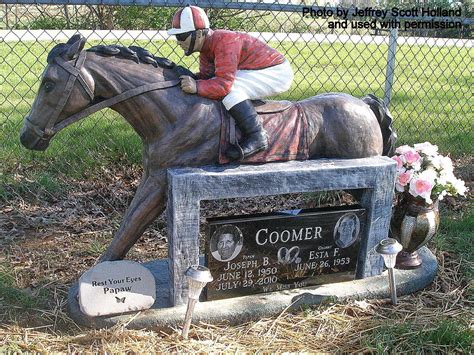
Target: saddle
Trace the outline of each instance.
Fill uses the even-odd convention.
[[[256,100],[252,101],[262,123],[267,133],[269,146],[267,150],[255,154],[243,160],[242,163],[262,163],[273,161],[306,160],[309,156],[308,122],[305,114],[298,102],[282,101],[270,101]],[[232,145],[236,145],[241,137],[241,133],[232,117],[222,105],[221,122],[222,120],[219,153],[219,164],[225,164],[231,162],[225,155],[226,150]]]
[[[266,100],[252,100],[252,102],[258,114],[262,114],[277,113],[285,111],[290,108],[293,104],[291,101],[285,101],[287,100],[282,101]]]

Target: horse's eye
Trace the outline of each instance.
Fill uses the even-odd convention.
[[[48,82],[50,81],[43,83],[44,90],[47,92],[51,92],[54,88],[55,84],[52,82]]]

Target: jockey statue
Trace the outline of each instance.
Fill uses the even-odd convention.
[[[216,100],[222,99],[223,104],[234,119],[242,134],[242,139],[239,143],[241,149],[232,145],[225,153],[232,160],[241,160],[258,152],[267,149],[268,145],[267,135],[250,100],[258,99],[279,94],[288,90],[292,84],[293,74],[290,64],[283,55],[263,42],[245,33],[222,30],[214,30],[210,29],[208,18],[204,10],[198,7],[189,5],[177,11],[172,20],[172,29],[167,30],[169,35],[175,35],[178,43],[188,56],[195,52],[200,52],[200,70],[195,79],[190,76],[181,76],[181,87],[184,92]]]

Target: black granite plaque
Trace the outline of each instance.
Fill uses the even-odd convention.
[[[266,292],[278,291],[306,286],[352,280],[355,276],[361,236],[365,234],[365,210],[357,205],[320,209],[298,210],[266,214],[212,218],[208,219],[209,227],[209,235],[206,245],[206,264],[210,269],[215,281],[208,284],[204,292],[204,299],[213,300]]]

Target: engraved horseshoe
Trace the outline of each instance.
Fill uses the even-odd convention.
[[[287,264],[287,257],[289,256],[288,253],[288,249],[285,247],[281,247],[278,251],[277,253],[278,263],[283,264]]]
[[[288,253],[289,263],[293,263],[297,258],[299,254],[300,250],[301,249],[297,246],[292,246],[294,247],[290,248]],[[294,252],[294,254],[292,257],[292,253]]]
[[[289,250],[285,247],[280,248],[277,253],[278,261],[281,264],[289,264],[294,262],[297,258],[301,249],[297,246],[293,246],[293,247],[289,249]]]

